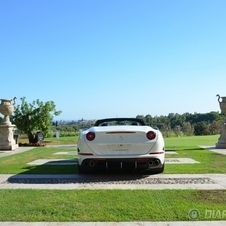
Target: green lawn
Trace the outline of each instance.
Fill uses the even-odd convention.
[[[56,145],[60,144],[58,145],[69,144],[76,144],[78,139],[78,135],[74,136],[68,137],[60,137],[59,139],[53,138],[45,138],[43,142],[47,145],[55,145],[56,143]],[[18,142],[19,143],[28,143],[28,138],[24,137],[19,137]]]
[[[73,174],[77,173],[77,165],[37,165],[28,165],[29,162],[39,159],[77,159],[77,155],[72,154],[70,155],[54,155],[54,153],[59,152],[69,152],[76,151],[76,147],[75,149],[71,148],[58,148],[42,147],[38,147],[22,153],[0,158],[0,174],[17,174],[21,173],[32,174]]]
[[[219,135],[212,136],[202,136],[180,137],[166,138],[165,141],[166,146],[166,150],[170,150],[175,151],[179,154],[175,155],[168,155],[165,157],[186,158],[191,158],[195,160],[200,162],[200,164],[166,164],[165,171],[164,173],[196,173],[194,174],[201,173],[226,173],[226,156],[200,148],[199,146],[215,146],[215,143],[218,141]]]
[[[0,217],[0,221],[22,221],[26,222],[39,221],[61,222],[70,221],[174,221],[186,221],[193,220],[188,215],[189,211],[196,208],[200,214],[196,220],[226,220],[225,210],[226,194],[226,190],[148,190],[44,190],[30,189],[6,190],[2,189],[0,192],[0,206],[1,212]],[[166,150],[173,150],[177,152],[177,155],[167,155],[167,157],[189,157],[201,162],[199,164],[166,165],[165,173],[226,173],[226,156],[218,154],[199,148],[199,145],[209,145],[214,146],[219,136],[204,136],[202,137],[177,137],[165,139],[166,145]],[[53,155],[55,152],[64,151],[70,152],[75,150],[71,148],[61,148],[39,147],[23,153],[1,158],[0,159],[0,174],[3,173],[63,173],[72,174],[77,173],[77,166],[30,166],[25,163],[42,158],[63,158],[74,159],[78,156],[72,155]],[[210,216],[208,211],[218,211],[218,214]]]
[[[58,190],[0,190],[0,209],[1,207],[0,221],[54,221],[127,221],[186,221],[191,220],[188,215],[190,210],[197,209],[200,213],[200,217],[196,220],[211,220],[206,218],[206,210],[217,210],[223,212],[225,209],[226,195],[226,191],[220,190],[216,191],[188,190],[162,190],[160,191],[154,190],[74,190],[62,191]],[[226,220],[225,214],[218,216],[219,220]]]
[[[181,137],[177,137],[165,138],[164,141],[165,139],[166,148],[169,149],[183,150],[185,149],[198,148],[196,147],[202,145],[211,146],[215,146],[215,145],[218,141],[219,135],[212,135],[210,136],[190,136],[186,137],[186,136]]]
[[[166,164],[164,174],[177,173],[226,173],[226,156],[222,155],[200,148],[199,145],[210,145],[214,146],[218,139],[218,136],[194,136],[190,137],[181,137],[165,138],[166,150],[172,150],[177,152],[177,155],[166,155],[166,157],[187,158],[191,158],[200,162],[200,164]],[[2,158],[0,158],[0,174],[34,173],[39,174],[49,174],[53,173],[57,174],[61,173],[72,174],[77,173],[77,166],[70,165],[66,166],[58,165],[60,166],[47,166],[49,165],[35,166],[27,165],[27,163],[33,161],[37,159],[44,159],[48,158],[53,159],[59,158],[57,159],[75,159],[78,157],[74,154],[68,155],[54,155],[54,153],[64,151],[68,152],[75,151],[77,148],[60,148],[42,147],[38,147],[26,152]],[[67,140],[72,141],[76,138],[69,137],[64,139],[63,144]],[[51,140],[50,138],[49,143],[51,144],[56,142],[55,139]]]

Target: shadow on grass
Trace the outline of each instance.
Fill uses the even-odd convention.
[[[193,151],[198,150],[206,150],[204,148],[198,147],[196,148],[189,148],[179,149],[182,151],[188,151],[195,150]]]
[[[178,148],[178,150],[176,146],[174,149],[166,149],[165,152],[172,151],[176,151],[174,152],[179,151],[190,151],[194,150],[192,151],[201,150],[207,150],[205,148],[197,147],[193,148],[195,147],[191,148],[180,148],[182,149]]]

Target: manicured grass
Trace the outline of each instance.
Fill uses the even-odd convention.
[[[200,136],[184,137],[180,137],[166,138],[165,140],[166,146],[166,150],[170,150],[175,151],[179,154],[175,155],[166,155],[166,157],[185,158],[191,158],[201,163],[197,164],[166,164],[164,173],[222,173],[226,173],[226,156],[200,148],[199,146],[215,146],[215,143],[218,141],[219,135],[212,136]]]
[[[43,143],[45,143],[47,145],[55,145],[72,144],[77,144],[78,136],[77,134],[76,136],[68,137],[60,137],[59,139],[53,138],[44,138]],[[28,138],[26,137],[19,137],[18,142],[19,143],[28,143]]]
[[[50,221],[54,222],[59,221],[143,221],[186,221],[191,220],[188,215],[190,210],[197,209],[200,213],[200,217],[196,220],[210,220],[206,215],[206,210],[217,210],[222,212],[225,210],[226,194],[225,190],[210,191],[196,190],[129,190],[70,190],[66,191],[54,190],[0,190],[1,210],[0,221]],[[219,220],[226,219],[225,213],[217,216]],[[211,220],[216,220],[212,218]]]
[[[47,145],[44,147],[39,147],[23,153],[10,156],[2,158],[0,158],[0,174],[16,174],[20,173],[33,174],[72,174],[77,173],[77,166],[69,165],[54,165],[50,166],[46,165],[35,166],[34,164],[33,166],[26,164],[37,159],[77,159],[77,155],[71,154],[73,155],[54,155],[54,153],[59,152],[66,152],[75,151],[78,149],[66,148],[62,148],[58,149],[49,147],[49,145],[56,145],[73,144],[73,145],[77,144],[78,136],[74,136],[72,137],[60,137],[58,141],[56,138],[45,138],[43,142]],[[17,143],[28,143],[27,137],[20,137]]]
[[[215,145],[218,141],[219,135],[213,135],[209,136],[189,136],[177,137],[165,138],[164,141],[165,139],[166,148],[169,149],[184,150],[193,148],[197,148],[197,146],[215,146]]]
[[[22,153],[0,158],[0,174],[17,174],[21,173],[32,174],[73,174],[77,173],[77,166],[75,165],[28,165],[27,163],[31,162],[38,159],[77,159],[77,155],[73,154],[69,155],[54,155],[54,153],[59,152],[69,152],[76,151],[76,148],[62,148],[38,147],[40,148],[35,148],[28,151]]]
[[[177,155],[166,155],[166,157],[173,158],[171,157],[180,158],[191,158],[201,163],[197,164],[166,164],[164,174],[177,173],[226,173],[226,156],[202,149],[197,145],[210,145],[214,146],[217,141],[219,136],[196,136],[191,137],[181,137],[165,138],[166,150],[172,150],[177,152]],[[72,174],[77,173],[77,165],[65,165],[53,166],[45,165],[37,166],[34,165],[32,166],[26,164],[37,159],[44,159],[48,158],[53,159],[75,159],[78,157],[75,155],[54,155],[54,153],[67,151],[65,152],[75,151],[77,148],[60,148],[42,147],[38,147],[26,152],[2,158],[0,158],[0,174],[34,173],[39,174],[62,174],[60,173]],[[66,138],[71,140],[75,138],[73,138]]]
[[[45,138],[44,142],[48,145],[51,144],[77,144],[78,136],[77,134],[76,136],[70,137],[61,137],[57,140],[56,138]]]
[[[0,206],[1,212],[0,217],[0,221],[22,221],[26,222],[43,221],[57,222],[76,221],[180,221],[185,221],[194,220],[188,216],[189,210],[196,209],[199,211],[200,215],[196,220],[226,220],[225,210],[226,194],[226,190],[119,190],[42,190],[30,189],[6,190],[2,189],[0,192]],[[226,173],[226,156],[218,154],[199,148],[198,145],[213,145],[217,142],[218,136],[207,136],[205,137],[178,137],[165,139],[166,145],[166,150],[173,150],[177,152],[177,155],[167,155],[167,157],[189,157],[201,162],[200,164],[166,165],[165,173]],[[54,153],[61,151],[76,151],[71,148],[61,148],[39,147],[23,153],[1,158],[0,159],[0,173],[68,173],[77,173],[77,166],[30,166],[25,163],[42,158],[47,158],[51,159],[60,158],[75,159],[76,155],[54,155]],[[218,211],[217,215],[210,215],[208,211]]]
[[[226,173],[226,156],[212,152],[206,150],[200,149],[199,150],[181,151],[177,151],[178,155],[169,156],[169,157],[184,158],[191,158],[195,160],[201,162],[197,164],[166,164],[164,173],[179,173],[184,174],[189,173],[193,174],[212,173]]]

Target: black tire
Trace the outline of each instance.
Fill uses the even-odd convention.
[[[93,170],[88,167],[87,167],[83,165],[78,165],[78,173],[81,174],[90,174],[94,172]]]
[[[78,164],[78,172],[79,174],[83,174],[87,173],[83,166],[82,166]]]
[[[159,174],[164,172],[164,168],[165,164],[163,164],[161,168],[153,169],[151,169],[144,171],[144,174],[149,175]]]
[[[165,164],[163,164],[162,167],[155,170],[154,171],[155,174],[159,174],[164,172],[164,168]]]

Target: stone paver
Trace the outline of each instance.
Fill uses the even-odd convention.
[[[217,149],[216,147],[212,146],[200,146],[200,147],[205,149],[219,154],[226,155],[226,149]]]
[[[77,144],[72,145],[74,144],[67,144],[69,145],[65,144],[63,145],[48,145],[49,147],[58,148],[77,148]]]
[[[77,155],[78,154],[77,151],[71,151],[69,152],[57,152],[53,154],[55,155]]]
[[[69,159],[70,160],[64,159],[38,159],[28,163],[26,164],[30,165],[44,165],[42,164],[49,165],[72,165],[77,164],[77,160],[73,160]],[[199,163],[199,162],[190,158],[165,158],[165,163],[168,164],[192,164]]]
[[[11,156],[9,155],[19,154],[23,152],[25,152],[34,148],[36,147],[19,147],[19,148],[12,151],[8,150],[9,151],[4,151],[0,150],[1,154],[0,152],[0,159],[2,157]]]
[[[175,154],[179,154],[177,152],[173,151],[165,151],[165,154],[172,154],[170,155]]]
[[[143,183],[127,183],[124,178],[118,179],[117,183],[114,182],[114,180],[106,183],[106,178],[112,179],[108,176],[95,175],[93,176],[86,176],[74,174],[57,174],[47,175],[21,174],[15,175],[11,174],[0,174],[0,189],[60,189],[64,190],[79,189],[134,189],[148,189],[152,190],[173,189],[200,189],[204,190],[211,189],[226,189],[226,174],[162,174],[152,175],[145,177],[145,179],[149,178],[151,179],[153,178],[158,179],[179,178],[188,179],[188,180],[197,178],[198,179],[202,178],[207,179],[214,182],[212,183],[164,183],[158,182],[153,184]],[[37,179],[49,179],[49,178],[63,181],[72,179],[74,182],[58,183],[23,183],[17,182],[10,183],[5,181],[13,181],[21,179],[29,180],[30,179],[34,180]],[[99,180],[96,182],[92,182],[95,177]],[[85,178],[84,182],[80,180]],[[91,178],[91,182],[85,182],[90,180]],[[130,179],[129,177],[125,179]],[[78,180],[78,183],[75,181]]]
[[[165,158],[165,163],[168,164],[190,164],[201,163],[197,161],[190,158]]]

